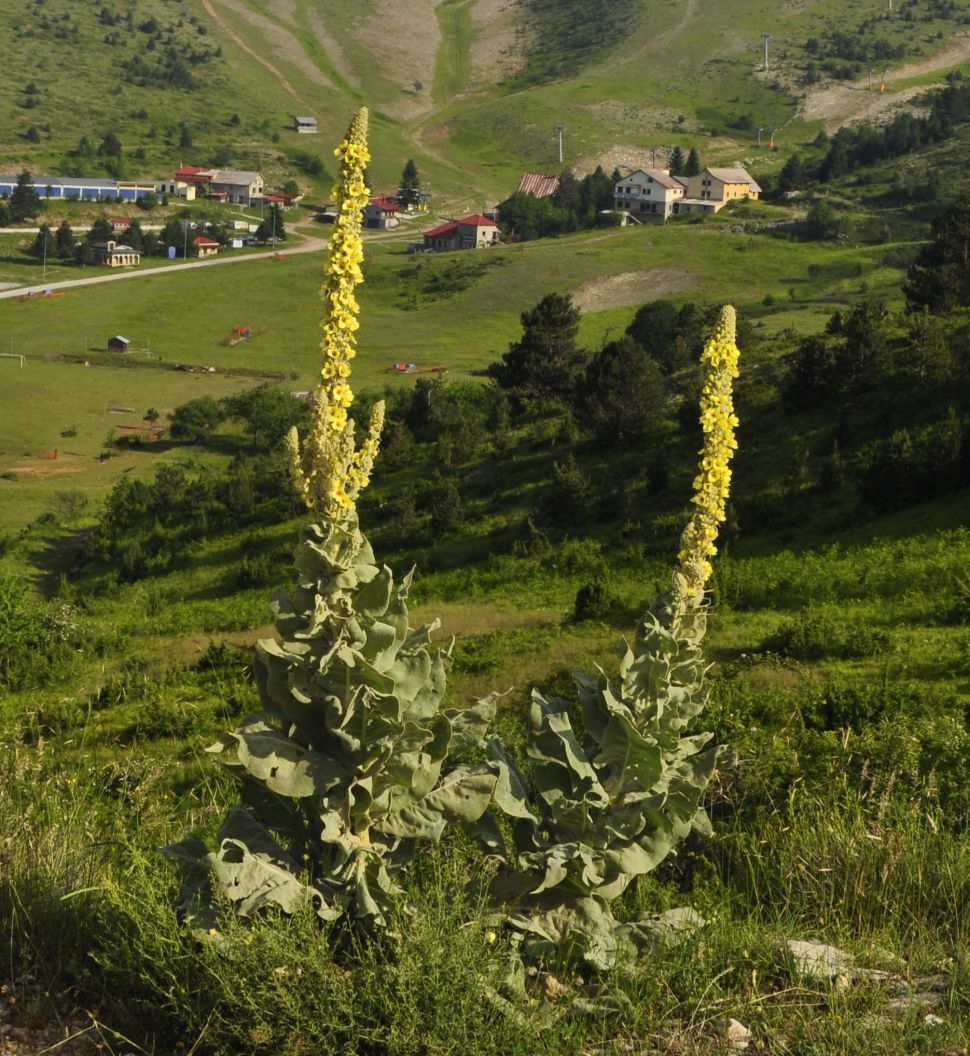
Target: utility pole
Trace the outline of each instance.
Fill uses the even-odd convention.
[[[563,134],[565,126],[561,124],[557,124],[555,127],[558,143],[558,158],[560,165],[563,161]]]
[[[763,31],[762,36],[764,43],[764,69],[766,72],[769,68],[769,61],[768,42],[770,38],[770,34]]]
[[[45,227],[44,230],[43,253],[43,276],[42,280],[43,284],[46,284],[46,270],[47,248],[49,233],[49,227]]]

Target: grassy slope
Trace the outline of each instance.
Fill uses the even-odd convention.
[[[402,381],[386,374],[387,364],[400,361],[445,365],[458,378],[485,368],[518,332],[520,313],[551,291],[574,292],[621,274],[653,272],[624,303],[585,315],[582,338],[592,346],[624,329],[642,298],[657,295],[666,274],[681,275],[685,262],[690,282],[673,296],[675,300],[731,301],[763,317],[763,327],[768,334],[790,326],[803,330],[820,328],[834,304],[858,299],[864,281],[870,295],[898,296],[898,272],[881,264],[882,247],[818,245],[730,233],[724,213],[718,222],[581,233],[561,239],[505,247],[486,254],[409,257],[393,244],[371,243],[360,297],[363,309],[355,376],[359,386],[371,389]],[[24,451],[53,449],[60,432],[81,420],[93,425],[76,443],[86,482],[110,423],[102,392],[90,388],[82,366],[60,366],[55,369],[81,379],[70,388],[70,402],[48,398],[51,366],[34,362],[45,355],[76,355],[101,347],[109,334],[122,333],[154,356],[142,370],[97,369],[113,376],[117,400],[143,414],[147,407],[170,408],[204,390],[218,393],[231,382],[158,370],[179,362],[293,374],[292,388],[309,388],[315,373],[321,260],[314,253],[186,272],[78,289],[71,296],[49,301],[0,300],[0,318],[11,350],[30,357],[30,367],[20,370],[13,359],[0,362],[12,381],[10,426],[0,438],[0,470],[22,462]],[[23,481],[0,481],[0,498],[14,526],[42,512],[63,481],[39,476],[26,488]],[[222,343],[232,327],[247,323],[267,330],[250,342],[229,348]],[[97,468],[101,487],[117,476],[117,470]],[[50,409],[39,430],[35,421],[38,404]],[[777,300],[770,310],[760,304],[768,293]],[[105,426],[99,437],[93,423]]]
[[[132,26],[105,27],[95,7],[73,10],[62,0],[51,0],[42,7],[21,0],[0,15],[0,31],[15,42],[14,67],[0,88],[0,114],[6,114],[8,132],[0,140],[4,167],[56,168],[84,130],[95,143],[112,128],[129,152],[141,147],[144,159],[128,158],[132,175],[164,175],[178,162],[203,161],[225,145],[238,166],[260,165],[277,183],[295,174],[312,193],[326,194],[328,184],[301,176],[289,156],[296,150],[319,151],[326,161],[352,107],[366,101],[375,112],[373,179],[380,189],[393,187],[405,159],[413,155],[438,194],[459,195],[469,187],[503,198],[523,167],[555,167],[553,126],[566,124],[566,162],[584,165],[609,155],[624,163],[649,146],[696,144],[707,161],[754,157],[763,168],[772,161],[755,150],[755,128],[781,126],[783,143],[795,143],[813,130],[798,122],[799,71],[807,59],[802,42],[832,26],[851,32],[862,18],[880,15],[879,4],[866,11],[825,0],[789,5],[772,19],[745,0],[647,5],[642,19],[607,54],[577,66],[547,35],[514,31],[525,27],[521,9],[503,41],[503,60],[490,82],[487,63],[470,68],[469,57],[492,45],[491,22],[477,23],[467,2],[396,13],[419,58],[408,59],[407,45],[390,61],[382,46],[388,18],[369,6],[349,21],[335,4],[312,5],[302,0],[278,8],[255,0],[235,5],[180,5],[171,0],[138,0]],[[119,80],[114,63],[137,52],[152,62],[158,52],[144,51],[149,36],[135,27],[152,15],[179,46],[222,48],[222,55],[194,68],[199,91],[134,86]],[[932,50],[929,35],[951,36],[958,22],[935,20],[908,23],[877,19],[868,37],[906,44],[910,58]],[[529,49],[563,66],[562,78],[508,94],[501,70],[528,63]],[[318,115],[322,137],[298,137],[286,128],[295,109]],[[772,71],[758,72],[761,31],[773,31]],[[24,110],[24,87],[31,79],[39,88],[37,107]],[[184,120],[193,132],[194,147],[178,147],[178,124]],[[41,129],[41,143],[31,145],[22,135],[32,125]],[[121,35],[114,46],[102,42],[110,31]],[[64,25],[68,35],[62,41],[51,34]],[[747,129],[731,127],[747,114]]]

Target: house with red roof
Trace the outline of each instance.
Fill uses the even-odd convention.
[[[368,228],[389,228],[397,226],[400,221],[400,216],[405,210],[395,199],[387,195],[375,195],[370,198],[363,211],[363,227]]]
[[[425,250],[442,251],[482,248],[498,244],[500,237],[499,229],[494,220],[482,214],[472,214],[456,221],[449,221],[427,232],[423,232],[424,246]]]
[[[206,257],[214,255],[220,250],[221,244],[216,240],[203,235],[193,238],[192,243],[198,250],[199,257]]]

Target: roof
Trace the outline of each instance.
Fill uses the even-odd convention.
[[[655,182],[669,189],[682,189],[684,185],[681,181],[674,177],[667,171],[659,169],[649,169],[645,171]]]
[[[747,184],[755,191],[761,192],[761,188],[749,173],[741,167],[723,168],[713,168],[709,167],[706,171],[713,177],[726,183],[743,183]]]
[[[496,221],[482,214],[470,214],[457,222],[462,225],[488,226],[497,227]]]
[[[559,187],[559,175],[526,172],[521,176],[516,192],[529,194],[537,198],[547,197],[553,195]]]
[[[397,203],[394,199],[386,195],[375,195],[370,198],[368,204],[376,206],[387,211],[401,211],[403,207]]]
[[[317,120],[315,117],[307,116],[295,116],[294,119],[298,124],[308,124],[317,125]]]
[[[130,339],[121,335],[116,335],[108,339],[111,341],[117,341],[122,342],[126,344],[130,344]]]
[[[175,170],[175,178],[190,178],[194,177],[207,178],[211,177],[211,170],[200,167],[190,166],[181,166]]]
[[[222,245],[218,241],[208,237],[209,236],[201,236],[194,237],[192,241],[194,245],[203,246],[218,246]]]
[[[76,178],[68,177],[57,177],[45,175],[35,175],[31,177],[35,189],[41,189],[46,186],[57,187],[73,187],[77,186],[94,187],[105,189],[115,189],[117,185],[115,181],[107,179],[80,177]],[[10,182],[17,183],[18,175],[0,175],[0,182],[6,183]]]
[[[450,221],[423,233],[423,237],[445,237],[449,235],[457,235],[459,227],[458,222]]]
[[[669,189],[681,189],[685,186],[685,182],[677,177],[673,176],[666,170],[652,168],[648,169],[640,169],[634,170],[621,177],[617,184],[627,182],[637,175],[647,176],[659,185]]]
[[[210,171],[213,182],[219,183],[240,184],[248,184],[263,177],[257,172],[244,170],[215,169]]]

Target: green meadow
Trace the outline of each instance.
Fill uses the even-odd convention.
[[[748,206],[712,222],[589,232],[480,253],[441,257],[404,254],[402,243],[369,243],[366,253],[366,281],[358,293],[363,309],[355,374],[359,388],[374,390],[411,383],[386,369],[394,362],[446,367],[451,378],[472,377],[499,356],[518,332],[520,313],[549,292],[566,292],[592,299],[582,321],[581,339],[593,347],[622,332],[641,303],[656,298],[736,303],[764,334],[819,329],[835,307],[868,296],[898,297],[899,271],[882,262],[890,247],[795,242],[770,233],[733,234],[731,224],[748,222]],[[291,391],[310,389],[316,374],[322,254],[298,254],[282,260],[259,260],[77,288],[61,299],[0,301],[0,319],[10,352],[27,357],[23,370],[16,359],[0,360],[8,380],[7,425],[0,443],[0,471],[33,465],[34,452],[53,450],[62,431],[79,427],[69,446],[86,469],[71,473],[70,482],[94,496],[119,475],[119,466],[96,462],[110,428],[138,423],[149,406],[165,412],[203,392],[218,396],[250,384],[279,384]],[[54,491],[65,489],[64,473],[39,472],[0,482],[5,509],[14,510],[17,524],[43,512]],[[102,354],[108,336],[124,334],[139,351],[119,360]],[[259,334],[235,347],[225,343],[232,328],[248,324]],[[173,371],[176,364],[216,368],[212,376]],[[761,207],[768,220],[791,219],[791,212]],[[112,415],[110,404],[135,408],[135,415]],[[147,470],[155,457],[147,452],[137,456]]]

